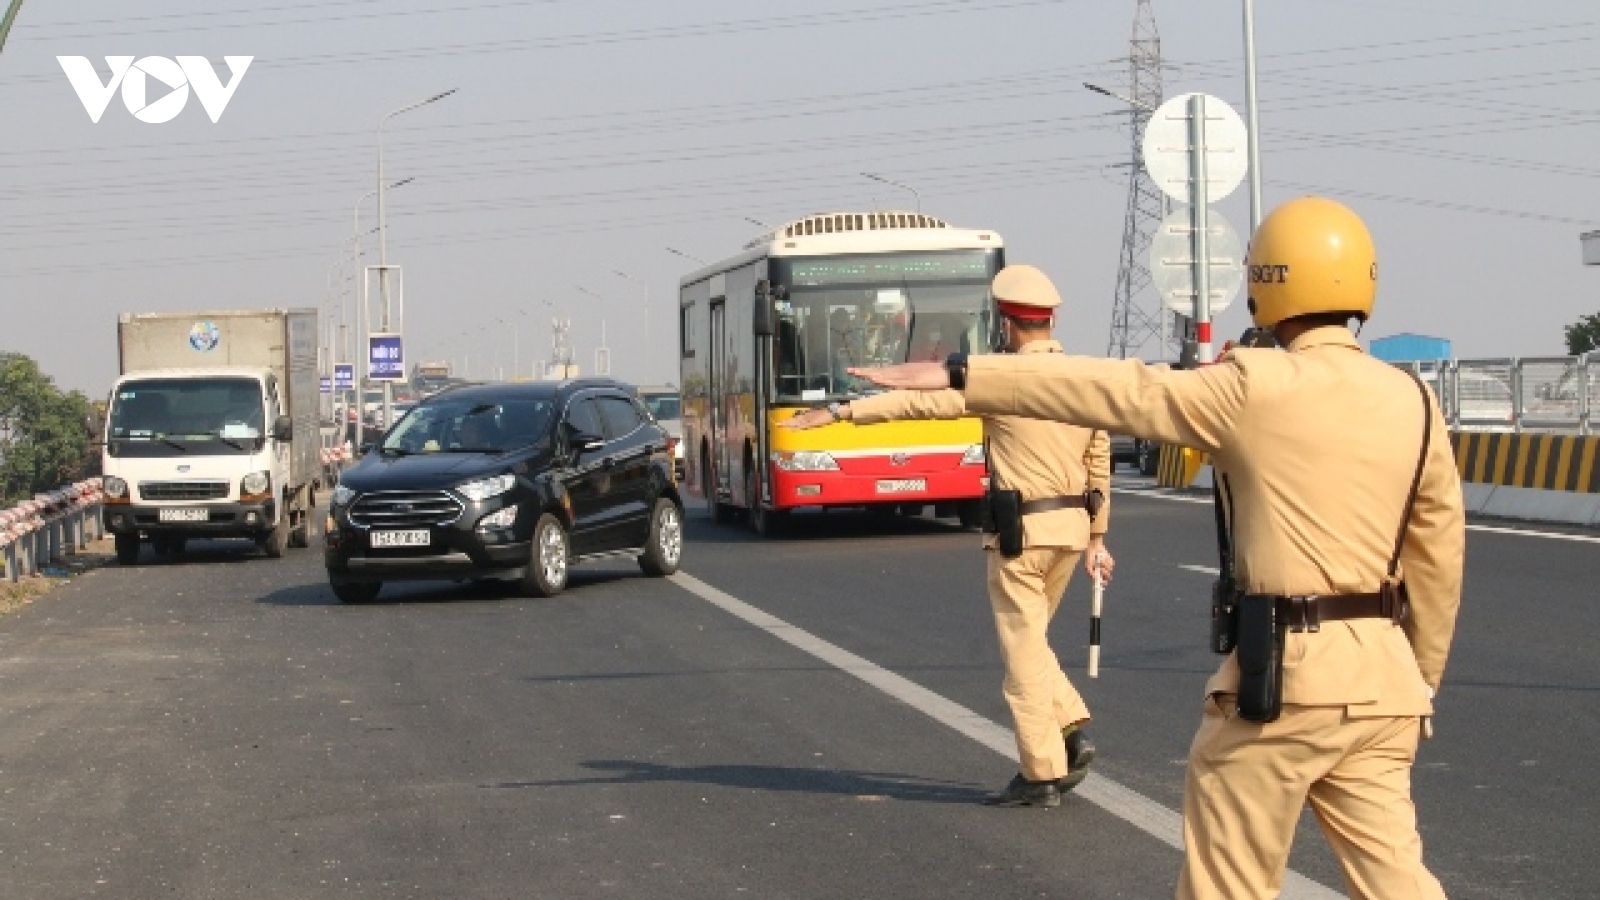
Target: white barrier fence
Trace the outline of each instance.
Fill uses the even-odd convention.
[[[0,553],[4,560],[6,577],[14,583],[24,576],[37,575],[55,560],[75,554],[86,547],[89,541],[103,536],[101,510],[103,499],[100,479],[92,478],[41,494],[12,508],[0,511]]]
[[[1596,434],[1595,414],[1600,411],[1600,353],[1583,356],[1447,360],[1399,363],[1395,365],[1414,371],[1433,388],[1440,400],[1441,410],[1453,430],[1479,431]]]

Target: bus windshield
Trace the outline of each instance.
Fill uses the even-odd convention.
[[[786,292],[777,304],[778,324],[774,345],[777,399],[807,402],[859,395],[873,386],[847,373],[850,367],[879,367],[913,361],[943,360],[955,352],[983,353],[992,322],[989,286],[998,260],[994,251],[944,251],[845,257],[777,259],[772,261]]]

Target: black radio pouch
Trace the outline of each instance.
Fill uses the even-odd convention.
[[[982,522],[983,531],[997,536],[998,551],[1008,560],[1020,556],[1023,550],[1022,517],[1021,511],[1022,499],[1019,491],[994,488],[992,483],[985,497]]]
[[[1239,598],[1237,612],[1237,661],[1240,673],[1237,701],[1237,714],[1245,720],[1261,723],[1275,722],[1281,716],[1283,701],[1283,661],[1288,623],[1286,618],[1279,615],[1278,598],[1267,595],[1244,595]]]

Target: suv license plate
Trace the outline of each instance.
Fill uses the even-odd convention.
[[[430,532],[426,530],[412,530],[408,531],[372,531],[370,538],[372,547],[413,547],[430,545]]]
[[[891,479],[877,481],[876,488],[878,494],[924,492],[928,489],[926,479]]]
[[[204,509],[181,509],[165,508],[158,511],[158,522],[207,522],[209,518],[209,511]]]

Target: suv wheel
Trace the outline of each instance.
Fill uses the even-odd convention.
[[[116,534],[114,538],[115,552],[119,565],[128,566],[136,565],[139,559],[140,541],[138,534]]]
[[[557,595],[565,588],[568,579],[570,549],[569,538],[559,519],[551,513],[545,513],[539,518],[534,530],[531,556],[523,584],[524,589],[535,596],[550,597]]]
[[[376,599],[382,588],[382,582],[330,582],[330,587],[337,598],[344,604],[357,604],[370,603]]]
[[[640,568],[647,575],[654,577],[665,577],[676,572],[681,561],[683,546],[683,524],[681,510],[669,499],[664,497],[657,500],[651,519],[648,542],[644,553],[638,557]]]

